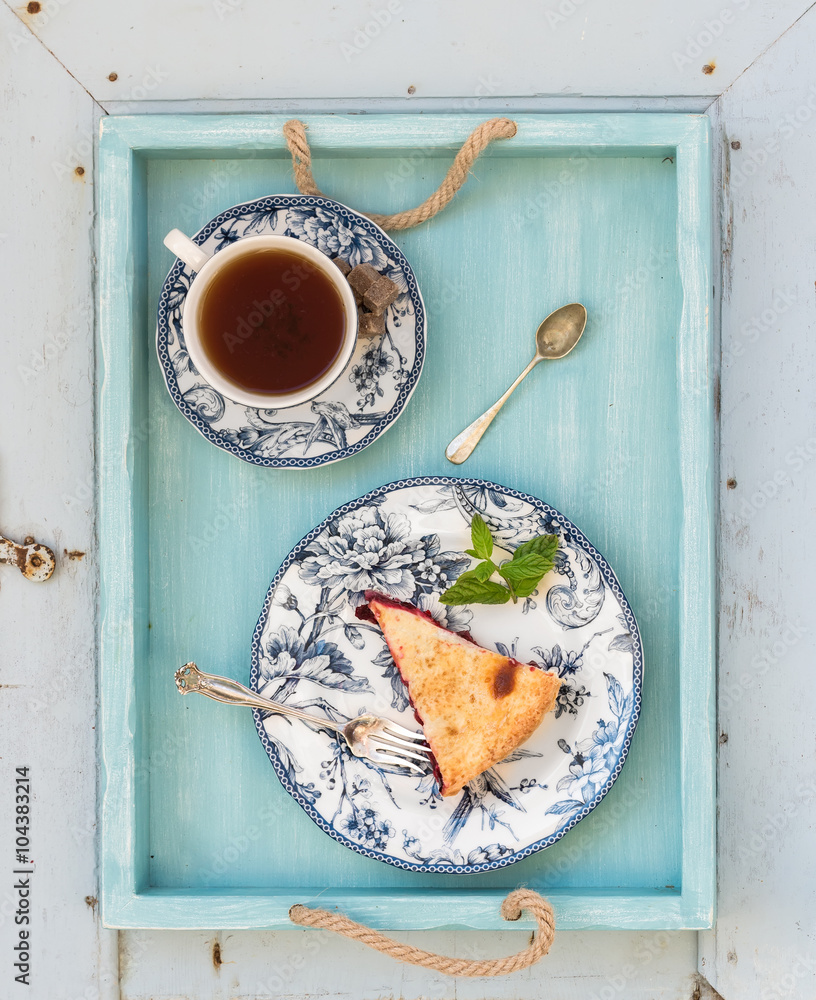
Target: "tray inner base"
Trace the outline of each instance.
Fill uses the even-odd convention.
[[[293,189],[286,157],[241,159],[157,158],[146,161],[148,323],[136,345],[149,375],[134,421],[148,430],[149,592],[141,595],[147,616],[149,658],[141,666],[143,739],[138,746],[138,848],[148,886],[163,889],[273,888],[386,890],[399,888],[505,889],[524,883],[540,889],[680,889],[681,851],[678,577],[681,524],[676,341],[681,305],[676,246],[677,205],[675,163],[634,150],[631,156],[583,158],[487,155],[449,208],[429,224],[395,237],[416,270],[428,313],[428,350],[423,377],[402,418],[378,442],[352,459],[313,471],[276,471],[252,467],[207,444],[175,409],[163,385],[154,351],[154,305],[172,258],[160,240],[174,226],[191,233],[233,203]],[[447,441],[498,396],[533,355],[535,327],[549,311],[574,299],[586,304],[590,319],[582,345],[565,361],[540,366],[513,398],[460,474],[487,478],[541,497],[569,516],[608,557],[638,617],[645,644],[646,679],[641,719],[625,769],[605,801],[557,845],[512,867],[469,877],[414,874],[357,856],[322,834],[280,786],[257,737],[250,712],[176,694],[172,673],[184,660],[247,681],[250,640],[269,582],[291,546],[339,504],[388,481],[416,475],[457,474],[443,456]],[[358,155],[316,158],[315,172],[325,192],[363,210],[389,211],[419,203],[444,175],[449,159],[412,154]]]

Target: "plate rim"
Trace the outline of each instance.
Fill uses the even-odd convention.
[[[266,195],[230,206],[208,221],[190,239],[201,246],[219,226],[247,210],[274,207],[264,202],[286,203],[288,207],[327,207],[346,214],[369,231],[394,258],[406,276],[409,294],[414,307],[416,321],[414,335],[416,355],[409,378],[399,389],[394,403],[387,416],[373,426],[363,438],[345,448],[310,457],[285,456],[272,458],[258,456],[225,440],[216,432],[183,401],[166,345],[162,349],[161,336],[166,336],[169,325],[165,300],[172,282],[185,271],[186,265],[177,257],[163,280],[158,300],[155,340],[156,353],[164,384],[176,408],[201,436],[215,447],[251,464],[264,468],[304,470],[323,467],[353,456],[378,440],[401,416],[419,384],[427,351],[427,312],[414,269],[401,249],[382,228],[355,210],[327,196],[287,193]],[[354,358],[353,354],[337,381],[346,373]],[[334,383],[323,392],[331,393]]]
[[[631,614],[633,625],[633,709],[621,750],[609,778],[601,790],[563,826],[509,856],[491,861],[455,866],[443,864],[419,864],[366,848],[335,830],[291,783],[274,745],[266,732],[260,710],[253,708],[253,717],[260,740],[283,788],[318,827],[335,841],[361,855],[407,871],[453,875],[471,875],[507,867],[554,845],[597,807],[614,785],[626,761],[641,712],[644,665],[643,644],[637,619],[614,571],[604,556],[572,521],[555,508],[533,495],[482,478],[449,476],[416,476],[389,482],[335,508],[292,547],[271,581],[252,637],[249,687],[255,691],[260,671],[258,649],[277,585],[293,563],[295,554],[319,534],[337,517],[352,512],[376,498],[407,487],[460,484],[499,490],[517,499],[530,503],[539,511],[543,510],[567,526],[585,550],[597,561],[600,572],[625,610]]]

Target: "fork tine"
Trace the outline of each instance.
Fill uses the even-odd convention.
[[[394,756],[377,751],[376,758],[371,758],[375,764],[404,768],[419,775],[423,775],[427,772],[409,761],[405,760],[400,757]]]
[[[386,750],[403,757],[418,761],[425,764],[429,764],[429,758],[421,754],[384,740],[380,737],[370,737],[369,742],[372,748],[380,753]]]
[[[412,752],[429,756],[431,752],[430,748],[425,744],[406,741],[392,735],[383,730],[371,734],[373,737],[387,743],[401,751]]]
[[[418,733],[408,730],[389,720],[383,720],[383,732],[390,732],[393,736],[427,745],[424,733]]]

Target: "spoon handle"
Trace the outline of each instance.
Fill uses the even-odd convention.
[[[454,464],[460,465],[468,458],[495,417],[513,392],[522,381],[543,358],[537,354],[530,363],[505,392],[491,407],[469,425],[452,440],[445,451],[446,458]]]

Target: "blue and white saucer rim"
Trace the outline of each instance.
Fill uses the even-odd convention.
[[[382,229],[366,217],[338,201],[322,196],[287,194],[274,194],[233,205],[213,218],[190,238],[197,244],[202,246],[219,226],[227,225],[238,216],[255,212],[271,211],[277,208],[321,208],[330,210],[365,230],[396,262],[404,273],[415,316],[415,359],[408,378],[401,386],[396,399],[385,418],[373,426],[363,438],[345,447],[312,457],[263,457],[222,438],[194,408],[184,401],[168,350],[169,321],[167,299],[174,282],[190,269],[177,258],[162,285],[157,314],[156,347],[161,371],[170,396],[179,411],[209,443],[249,463],[268,468],[305,469],[331,464],[353,456],[381,437],[401,416],[417,385],[422,372],[426,351],[427,326],[425,307],[413,269],[401,250]],[[344,375],[344,371],[335,382],[317,398],[329,398]]]
[[[407,871],[453,875],[476,874],[507,867],[555,844],[595,809],[606,796],[619,776],[626,760],[641,711],[644,662],[642,640],[635,616],[615,574],[607,560],[576,526],[556,509],[534,496],[487,480],[449,476],[422,476],[390,482],[338,507],[294,546],[271,582],[252,640],[251,666],[249,688],[258,691],[260,678],[259,645],[272,605],[275,588],[294,561],[297,554],[338,517],[366,506],[369,502],[397,490],[432,485],[458,485],[498,491],[514,499],[528,503],[563,526],[596,562],[604,580],[616,596],[632,627],[633,649],[633,707],[622,746],[610,776],[604,785],[586,805],[553,833],[512,854],[496,860],[455,866],[444,864],[418,864],[361,846],[331,826],[298,791],[291,781],[275,746],[266,733],[261,712],[253,709],[256,729],[281,784],[316,825],[333,839],[356,853]]]

